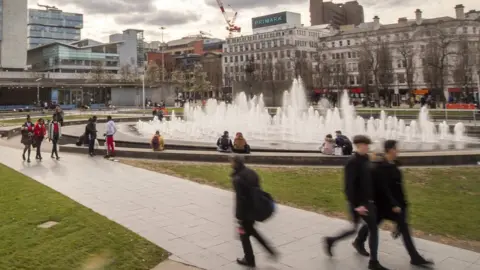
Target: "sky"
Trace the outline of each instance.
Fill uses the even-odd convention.
[[[225,28],[226,22],[217,5],[216,0],[29,0],[29,8],[36,8],[37,3],[56,6],[66,12],[84,13],[84,27],[82,31],[82,38],[89,38],[100,41],[107,42],[109,34],[118,33],[129,28],[144,29],[146,41],[161,41],[161,32],[160,27],[165,27],[164,34],[164,41],[180,38],[187,35],[196,35],[201,31],[209,33],[214,37],[224,39],[228,33]],[[407,17],[411,19],[415,17],[414,11],[418,8],[422,10],[424,18],[447,16],[455,17],[454,5],[463,4],[466,11],[473,9],[480,10],[480,0],[425,0],[421,1],[409,0],[357,0],[364,7],[365,21],[369,23],[376,14],[380,17],[380,22],[384,24],[396,22],[399,17]],[[234,10],[238,12],[237,24],[242,28],[242,34],[251,34],[251,18],[283,11],[288,11],[301,13],[302,23],[306,26],[310,25],[309,8],[309,0],[223,0],[229,14],[232,15]],[[346,1],[333,1],[338,4]]]

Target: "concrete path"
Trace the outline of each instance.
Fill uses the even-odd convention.
[[[233,204],[232,193],[211,187],[97,158],[92,159],[85,156],[61,154],[62,159],[59,163],[46,158],[43,163],[26,164],[21,161],[21,153],[19,149],[0,146],[0,162],[58,191],[103,215],[119,223],[173,253],[172,260],[206,269],[219,270],[243,269],[235,264],[234,260],[242,254],[241,247],[235,236],[235,223],[232,216]],[[330,259],[323,254],[322,237],[348,226],[346,221],[331,218],[305,211],[279,205],[277,216],[265,224],[259,224],[258,228],[270,239],[283,255],[278,263],[269,262],[261,249],[255,245],[259,269],[338,270],[350,270],[366,269],[368,259],[357,256],[353,251],[348,240],[339,244],[335,250],[336,258]],[[480,254],[423,240],[417,238],[416,243],[422,254],[435,260],[438,270],[480,270]],[[411,269],[408,258],[400,240],[393,241],[387,232],[381,232],[380,260],[387,266],[393,269]]]

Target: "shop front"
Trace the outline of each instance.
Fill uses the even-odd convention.
[[[50,99],[51,103],[59,105],[66,109],[71,109],[80,107],[84,105],[91,106],[96,104],[100,104],[104,105],[108,104],[111,98],[111,88],[86,88],[80,87],[78,88],[54,88],[51,90]]]

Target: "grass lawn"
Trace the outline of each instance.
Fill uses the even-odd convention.
[[[411,206],[409,211],[410,221],[418,236],[463,247],[480,251],[480,190],[480,167],[462,167],[460,168],[408,168],[404,170],[408,198]],[[284,168],[256,167],[257,171],[261,176],[264,189],[272,194],[277,201],[289,205],[338,217],[344,218],[346,213],[346,203],[343,191],[343,174],[341,169],[319,168]],[[153,161],[123,160],[122,162],[135,166],[181,177],[202,183],[216,186],[225,189],[231,189],[231,183],[229,177],[230,168],[226,165],[206,164],[194,164],[162,163]]]
[[[144,269],[151,269],[167,258],[168,253],[160,248],[132,232],[53,190],[1,164],[0,165],[0,207],[1,211],[0,220],[0,265],[2,270],[25,269],[39,270],[46,269],[121,269],[127,270]],[[60,222],[56,226],[46,229],[37,228],[37,225],[47,221],[53,221]]]

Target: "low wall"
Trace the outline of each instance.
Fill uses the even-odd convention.
[[[143,103],[143,92],[141,87],[135,88],[131,87],[125,88],[111,87],[111,96],[112,104],[118,107],[121,106],[141,106]],[[164,86],[152,88],[148,87],[145,88],[145,98],[150,100],[153,102],[159,102],[164,101],[168,107],[174,106],[176,97],[175,90],[175,86],[171,85],[162,85]]]

